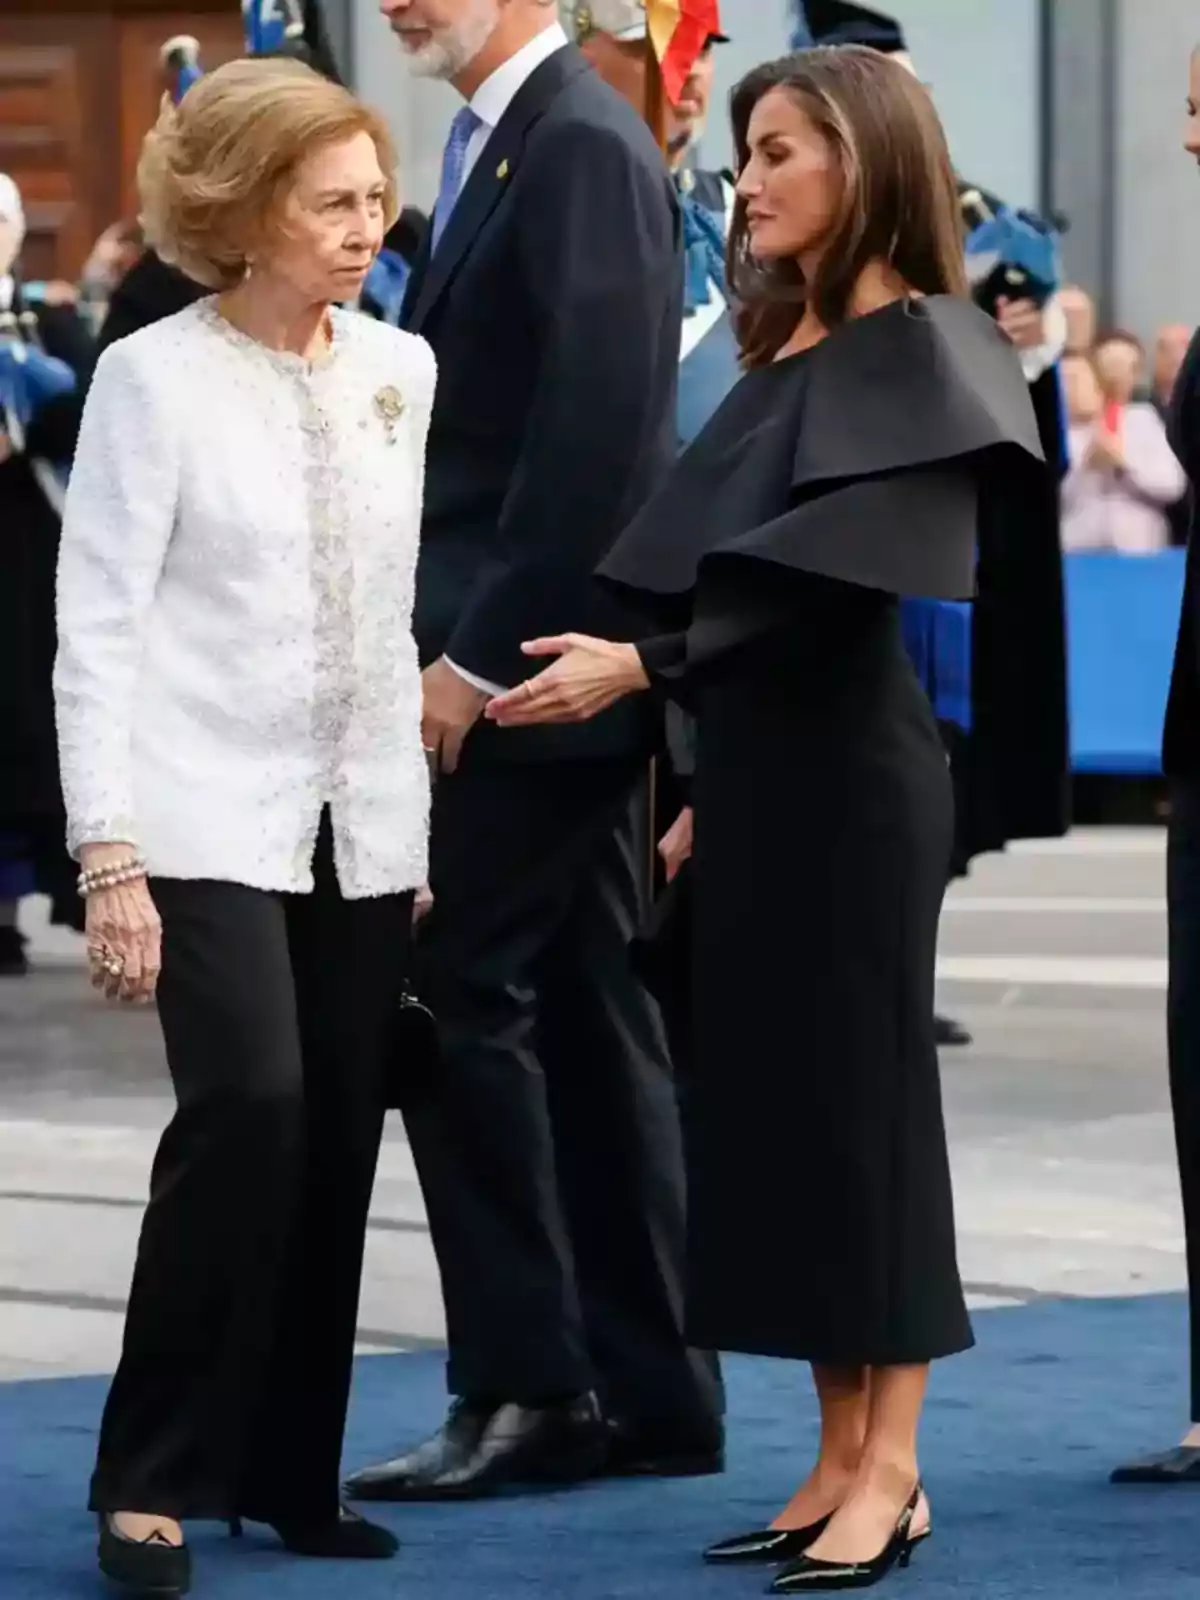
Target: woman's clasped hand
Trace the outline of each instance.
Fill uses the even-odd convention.
[[[144,1005],[153,999],[161,965],[161,923],[147,884],[144,867],[130,847],[121,845],[94,845],[81,850],[80,892],[86,899],[85,936],[91,984],[109,998]]]
[[[570,723],[587,721],[629,693],[649,688],[649,680],[635,645],[613,642],[575,633],[531,640],[521,645],[524,654],[535,657],[558,656],[553,665],[489,702],[484,713],[489,720],[508,727],[545,723]]]

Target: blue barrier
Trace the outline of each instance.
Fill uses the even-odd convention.
[[[1068,672],[1072,768],[1075,773],[1153,777],[1161,772],[1160,745],[1183,590],[1185,551],[1173,549],[1154,555],[1126,556],[1116,554],[1076,552],[1064,557],[1068,645]]]

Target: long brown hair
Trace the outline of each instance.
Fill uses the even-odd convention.
[[[942,127],[926,88],[899,64],[868,47],[845,46],[808,49],[754,69],[733,90],[731,112],[738,172],[750,157],[748,127],[756,104],[771,90],[784,90],[802,108],[837,156],[842,192],[820,263],[808,283],[796,261],[757,262],[751,257],[745,199],[737,198],[728,243],[728,280],[737,309],[737,329],[744,363],[751,367],[771,360],[792,335],[807,306],[831,330],[846,320],[856,286],[866,265],[885,262],[908,287],[921,294],[966,293],[962,222],[955,179]]]

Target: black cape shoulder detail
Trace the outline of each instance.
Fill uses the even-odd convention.
[[[599,570],[600,579],[630,599],[667,600],[693,594],[701,577],[728,561],[751,559],[903,595],[958,599],[973,595],[978,499],[1023,473],[1047,470],[1028,388],[1015,350],[989,317],[964,299],[938,296],[898,303],[849,323],[811,350],[746,375],[667,481],[617,541]],[[768,473],[782,459],[774,495],[756,494],[753,484],[757,456]],[[729,486],[739,471],[745,481],[741,499]]]

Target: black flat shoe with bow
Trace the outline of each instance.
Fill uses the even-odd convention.
[[[911,1526],[923,1489],[918,1483],[900,1515],[891,1536],[878,1556],[864,1561],[840,1562],[827,1561],[804,1554],[779,1573],[767,1591],[772,1594],[793,1595],[812,1592],[869,1588],[879,1583],[896,1567],[907,1568],[917,1545],[929,1537],[930,1529],[913,1536]]]
[[[107,1579],[123,1588],[132,1596],[160,1597],[164,1600],[189,1593],[191,1585],[191,1555],[186,1545],[174,1545],[160,1532],[153,1532],[145,1540],[137,1540],[123,1533],[116,1525],[111,1514],[101,1514],[99,1518],[99,1540],[98,1553],[100,1570]]]
[[[827,1516],[812,1524],[794,1529],[768,1528],[729,1538],[709,1546],[704,1553],[704,1560],[712,1564],[782,1564],[799,1556],[809,1548],[824,1531],[831,1519]]]

